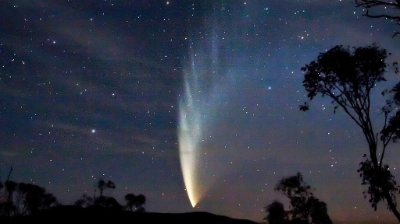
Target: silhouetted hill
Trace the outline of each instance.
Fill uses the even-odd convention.
[[[0,223],[36,223],[40,224],[55,223],[69,223],[80,224],[97,223],[95,224],[104,223],[111,223],[115,224],[124,223],[138,224],[147,223],[169,223],[173,224],[194,223],[216,223],[239,224],[255,224],[257,223],[249,220],[237,219],[205,212],[173,213],[162,213],[146,212],[140,213],[125,211],[118,211],[102,208],[83,208],[75,206],[62,206],[56,207],[32,215],[19,217],[3,218],[0,219]]]

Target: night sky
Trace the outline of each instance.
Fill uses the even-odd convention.
[[[316,188],[315,195],[328,204],[328,212],[332,220],[395,220],[382,203],[375,212],[361,193],[365,189],[357,172],[363,154],[367,152],[367,145],[361,131],[351,119],[340,110],[335,115],[329,99],[315,98],[310,111],[301,112],[298,105],[307,100],[302,84],[303,74],[299,68],[315,59],[319,54],[339,44],[346,46],[366,46],[375,42],[392,53],[387,62],[400,61],[400,37],[392,38],[393,33],[400,30],[400,26],[388,20],[366,18],[361,8],[356,8],[352,0],[228,0],[222,1],[171,0],[0,0],[0,180],[4,182],[12,165],[14,169],[11,176],[14,181],[35,183],[55,195],[62,204],[72,204],[84,193],[93,195],[98,179],[111,180],[117,185],[115,190],[106,189],[104,194],[115,198],[122,204],[126,193],[146,195],[145,209],[150,212],[177,212],[203,211],[261,222],[266,214],[264,207],[276,199],[287,202],[279,192],[274,192],[273,188],[280,179],[301,172],[306,182]],[[192,99],[190,123],[201,125],[198,141],[201,141],[200,183],[208,189],[194,209],[190,204],[182,174],[179,150],[179,124],[182,106]],[[400,173],[395,170],[398,156],[397,144],[386,154],[395,176],[400,177]],[[388,72],[388,86],[394,85],[399,79]],[[384,101],[376,94],[377,110]],[[188,86],[193,92],[193,99],[186,94]],[[378,125],[382,117],[376,116]]]

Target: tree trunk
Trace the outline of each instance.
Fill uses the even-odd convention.
[[[397,209],[396,203],[393,201],[389,191],[386,187],[382,186],[381,185],[384,194],[384,198],[387,200],[387,204],[391,212],[395,215],[399,222],[400,222],[400,214],[398,210]],[[375,169],[379,172],[377,172],[380,176],[381,168],[382,164],[379,164],[378,161],[376,154],[377,150],[377,146],[375,143],[372,147],[370,143],[370,157]]]
[[[392,198],[387,190],[385,188],[385,192],[384,192],[386,200],[387,200],[387,203],[391,212],[395,215],[399,222],[400,222],[400,214],[396,207],[395,203],[393,202]]]

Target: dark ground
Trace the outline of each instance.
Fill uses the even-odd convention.
[[[0,218],[0,224],[15,223],[35,223],[39,224],[58,223],[64,223],[83,224],[94,223],[98,224],[102,223],[113,224],[127,223],[131,224],[152,223],[169,223],[173,224],[194,223],[204,223],[209,224],[213,223],[242,224],[258,224],[250,220],[236,219],[204,212],[174,213],[137,212],[121,211],[115,211],[103,208],[84,208],[73,206],[61,206],[42,211],[36,214],[22,217]]]

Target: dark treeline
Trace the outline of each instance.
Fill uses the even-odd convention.
[[[129,193],[124,196],[125,204],[121,204],[113,197],[104,196],[103,192],[108,189],[115,189],[116,185],[111,180],[105,181],[101,179],[97,182],[95,190],[99,194],[91,196],[84,194],[76,200],[73,205],[62,205],[53,194],[47,192],[46,189],[35,184],[29,183],[19,183],[15,182],[10,179],[12,167],[4,183],[0,181],[0,220],[14,220],[13,223],[24,223],[39,219],[45,222],[51,220],[56,216],[65,216],[65,214],[79,214],[83,216],[97,217],[98,221],[103,221],[101,217],[107,218],[126,215],[126,213],[117,213],[122,211],[132,213],[146,213],[144,206],[147,198],[142,194],[136,195]],[[313,192],[315,190],[304,181],[300,172],[296,175],[284,178],[276,185],[275,190],[280,192],[286,196],[290,201],[290,206],[288,210],[284,210],[284,206],[280,201],[275,201],[266,207],[267,216],[263,219],[270,224],[320,223],[331,224],[332,222],[328,214],[326,203],[318,199]],[[146,220],[159,218],[159,213],[153,213],[148,216],[128,216]],[[180,219],[172,214],[168,218],[183,221],[185,214]],[[244,220],[238,220],[238,223],[254,223]],[[227,219],[227,222],[234,222],[234,220]],[[201,213],[194,213],[194,217]],[[205,212],[203,216],[209,216]],[[84,214],[82,209],[87,210]],[[30,219],[23,219],[28,216]]]
[[[47,192],[45,188],[32,183],[24,183],[22,182],[18,183],[10,179],[13,168],[11,167],[7,178],[4,182],[0,181],[0,217],[26,216],[55,207],[63,206],[52,193]],[[114,189],[117,187],[111,180],[105,181],[101,179],[97,182],[97,189],[99,192],[99,196],[93,195],[93,197],[84,194],[74,202],[74,206],[85,208],[95,207],[99,207],[117,211],[145,212],[146,211],[144,207],[146,201],[146,197],[142,194],[137,195],[130,193],[126,194],[124,198],[125,200],[125,204],[120,204],[115,198],[103,195],[103,191],[107,189]]]
[[[175,213],[167,213],[147,212],[144,206],[147,198],[142,194],[136,195],[131,193],[125,194],[125,204],[121,204],[113,197],[104,196],[103,192],[108,189],[115,189],[116,185],[111,180],[105,181],[100,179],[95,187],[95,191],[99,194],[92,197],[84,194],[71,205],[61,205],[53,194],[47,192],[46,189],[35,184],[29,183],[19,183],[15,182],[10,179],[11,169],[7,179],[3,182],[0,181],[0,223],[11,223],[15,224],[34,223],[39,223],[43,224],[52,223],[126,223],[127,221],[135,223],[173,223],[177,224],[192,223],[210,223],[243,224],[257,224],[256,222],[244,219],[237,219],[205,212]]]

